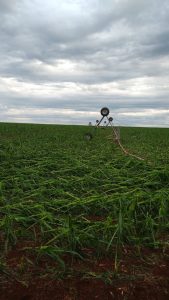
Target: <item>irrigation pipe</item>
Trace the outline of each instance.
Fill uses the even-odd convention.
[[[115,128],[113,127],[115,126],[112,126],[114,134],[116,138],[116,140],[118,144],[122,150],[125,154],[133,157],[139,160],[144,161],[144,159],[138,156],[131,153],[125,149],[121,143],[118,135]]]

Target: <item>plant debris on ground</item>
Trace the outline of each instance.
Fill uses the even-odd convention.
[[[95,128],[94,137],[90,140],[83,139],[87,128],[82,126],[10,124],[0,123],[0,291],[0,300],[13,299],[17,300],[54,299],[72,300],[95,299],[155,299],[160,300],[169,298],[169,129],[145,128],[120,128],[121,143],[129,152],[144,158],[143,162],[123,153],[117,144],[113,143],[112,128]]]

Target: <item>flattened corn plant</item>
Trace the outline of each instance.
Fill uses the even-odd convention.
[[[167,238],[169,230],[169,129],[127,128],[121,128],[122,143],[132,152],[145,158],[144,162],[123,154],[119,148],[110,139],[112,129],[96,129],[94,138],[90,141],[86,141],[83,137],[86,131],[86,126],[65,126],[43,125],[8,124],[0,123],[0,130],[0,256],[4,259],[8,252],[20,242],[34,242],[33,246],[26,247],[28,251],[34,252],[37,258],[47,256],[58,262],[62,268],[66,268],[62,256],[69,255],[85,259],[84,249],[91,248],[95,256],[110,255],[117,260],[122,248],[126,246],[139,247],[145,246],[152,247],[166,247],[169,243]]]

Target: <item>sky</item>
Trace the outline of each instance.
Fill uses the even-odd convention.
[[[122,126],[136,126],[169,127],[169,0],[47,0],[0,0],[0,122],[68,124],[82,124],[87,125],[90,121],[94,124],[96,119],[100,119],[100,109],[107,106],[110,110],[110,115],[114,118],[114,122]]]

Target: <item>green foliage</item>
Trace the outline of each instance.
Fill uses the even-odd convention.
[[[0,149],[0,218],[1,240],[5,246],[1,248],[2,255],[19,240],[28,240],[40,242],[41,246],[36,250],[37,256],[47,255],[58,261],[62,269],[65,269],[64,262],[60,257],[64,254],[83,256],[83,248],[88,247],[94,249],[97,255],[105,255],[115,249],[114,255],[117,260],[121,248],[124,244],[139,245],[147,245],[155,247],[163,243],[161,236],[168,234],[169,226],[169,161],[168,157],[169,135],[169,129],[127,128],[121,128],[122,144],[132,153],[146,158],[144,162],[123,154],[116,144],[110,141],[111,129],[96,129],[94,138],[90,141],[83,139],[86,131],[86,126],[27,125],[23,124],[4,124],[0,123],[0,136],[1,140]]]

